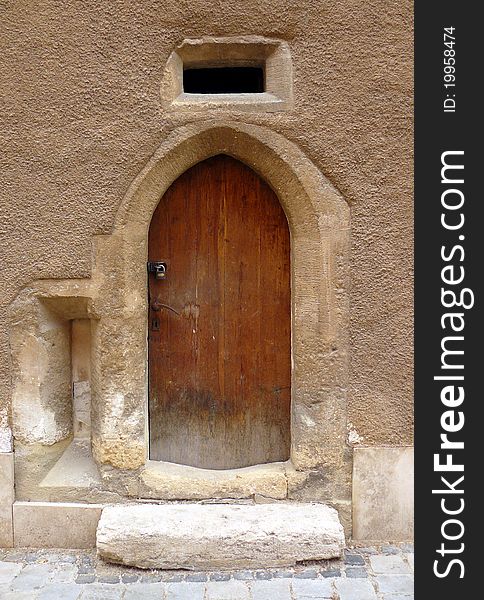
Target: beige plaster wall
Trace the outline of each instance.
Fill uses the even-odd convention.
[[[404,445],[412,442],[412,2],[396,0],[293,2],[287,0],[225,1],[221,10],[208,0],[157,0],[97,2],[43,0],[39,3],[6,1],[1,7],[0,31],[3,107],[0,166],[0,253],[2,262],[0,282],[0,452],[11,449],[7,423],[11,398],[11,370],[6,310],[22,288],[34,280],[48,278],[82,278],[90,275],[92,235],[111,233],[117,210],[129,186],[167,135],[176,127],[192,121],[220,116],[220,112],[167,111],[159,93],[164,66],[174,47],[188,37],[244,35],[261,35],[286,40],[291,51],[294,77],[293,109],[275,113],[224,111],[228,119],[267,126],[296,144],[343,195],[351,207],[352,234],[349,417],[353,439],[369,445]]]

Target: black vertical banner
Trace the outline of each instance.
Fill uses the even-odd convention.
[[[433,3],[420,1],[415,6],[415,280],[416,285],[415,316],[416,515],[415,519],[416,599],[435,598],[439,600],[481,597],[477,542],[483,530],[477,509],[483,503],[478,486],[482,480],[482,396],[477,377],[484,371],[482,309],[484,266],[484,231],[481,224],[483,194],[477,185],[484,168],[480,164],[482,151],[477,147],[483,131],[481,115],[482,35],[477,3],[444,1]]]

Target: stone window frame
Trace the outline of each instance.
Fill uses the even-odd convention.
[[[272,112],[291,109],[293,105],[292,63],[289,45],[284,41],[256,36],[239,36],[235,37],[206,37],[199,39],[185,39],[170,55],[165,66],[160,89],[162,102],[165,109],[180,111],[186,109],[192,113],[198,110],[234,108],[243,111]],[[183,66],[193,67],[236,66],[262,66],[264,70],[265,89],[263,93],[209,94],[188,94],[183,91]]]
[[[91,280],[42,280],[28,285],[10,306],[13,394],[12,398],[13,432],[16,442],[34,448],[68,439],[72,434],[72,414],[70,394],[69,320],[83,318],[91,319],[92,451],[103,481],[103,488],[120,496],[168,500],[185,499],[267,497],[331,502],[350,523],[352,451],[346,443],[348,366],[350,209],[345,200],[296,145],[264,126],[214,119],[178,127],[168,136],[129,188],[118,210],[112,234],[93,238],[93,264]],[[223,152],[252,167],[275,191],[286,213],[291,234],[292,356],[291,452],[289,461],[223,471],[201,469],[148,460],[147,310],[147,237],[152,214],[170,184],[194,164]],[[30,389],[26,382],[40,352],[43,368],[37,371],[38,385]],[[34,406],[37,423],[49,422],[49,429],[32,428],[31,412]]]

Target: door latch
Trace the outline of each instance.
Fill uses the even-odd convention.
[[[156,261],[154,262],[148,262],[147,264],[148,268],[148,272],[154,274],[155,279],[161,280],[166,278],[167,266],[165,262]]]

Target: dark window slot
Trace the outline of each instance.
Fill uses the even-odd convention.
[[[214,68],[192,68],[184,69],[183,76],[184,93],[201,94],[226,94],[249,93],[264,93],[264,72],[262,67],[216,67]]]

